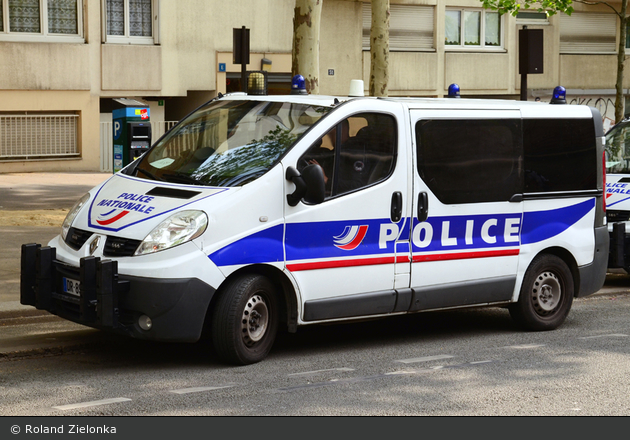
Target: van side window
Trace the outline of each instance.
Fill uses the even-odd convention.
[[[524,149],[525,193],[569,191],[597,189],[597,158],[594,123],[592,119],[523,119],[523,139]]]
[[[463,120],[421,120],[416,125],[416,137],[418,153],[418,173],[440,201],[447,204],[501,201],[508,201],[513,195],[522,193],[522,182],[521,159],[522,155],[521,138],[521,121],[515,119],[493,120]]]
[[[327,198],[351,192],[377,183],[386,179],[394,169],[396,153],[397,128],[395,118],[389,115],[373,113],[362,113],[350,117],[342,121],[316,142],[302,157],[297,164],[299,170],[308,164],[314,163],[320,165],[324,171],[326,183],[326,194]]]

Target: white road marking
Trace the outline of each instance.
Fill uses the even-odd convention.
[[[131,401],[132,399],[120,397],[121,398],[113,398],[87,402],[72,404],[57,406],[53,407],[53,409],[63,410],[67,410],[83,408],[95,406],[105,405],[109,404],[122,402]]]
[[[546,344],[523,344],[521,345],[506,346],[505,348],[528,349],[533,348],[537,348],[546,346]]]
[[[423,362],[437,360],[453,358],[455,356],[449,355],[437,355],[433,356],[429,356],[417,358],[404,359],[400,360],[396,360],[395,362],[405,363],[406,364]]]
[[[593,339],[597,338],[614,337],[626,337],[629,335],[623,334],[607,334],[605,335],[599,335],[583,337],[579,337],[578,339]]]
[[[200,392],[209,391],[228,388],[235,386],[233,385],[224,385],[226,386],[195,387],[179,389],[174,390],[170,390],[171,393],[180,394],[186,394]]]
[[[325,372],[343,372],[354,371],[356,370],[352,368],[343,367],[339,368],[326,369],[309,371],[305,372],[295,373],[290,374],[287,376],[297,376],[310,375]]]
[[[323,387],[339,384],[348,384],[362,382],[389,377],[427,373],[440,369],[455,368],[462,368],[474,366],[478,364],[497,362],[492,360],[485,360],[483,361],[479,361],[456,365],[442,366],[411,370],[405,370],[389,372],[368,376],[340,379],[335,379],[324,382],[311,383],[287,387],[279,388],[276,391],[283,392],[290,392],[300,390]],[[450,358],[454,356],[446,356]]]

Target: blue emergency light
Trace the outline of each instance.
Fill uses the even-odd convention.
[[[458,84],[454,83],[450,85],[448,89],[448,97],[451,98],[460,98],[460,88]]]
[[[304,95],[308,94],[306,88],[305,84],[305,80],[303,76],[298,74],[299,75],[295,75],[292,79],[291,88],[291,94],[293,95],[295,94]]]
[[[566,104],[566,90],[563,86],[558,86],[554,88],[552,98],[550,102],[552,104]]]

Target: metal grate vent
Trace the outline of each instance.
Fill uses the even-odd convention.
[[[86,231],[71,227],[68,232],[65,241],[68,246],[75,250],[79,250],[85,243],[89,239],[93,232]]]
[[[108,236],[107,238],[103,255],[109,257],[114,257],[133,256],[133,255],[140,244],[142,240],[135,240],[118,237]]]
[[[622,221],[626,221],[630,220],[630,212],[628,211],[621,211],[607,210],[606,214],[608,223],[618,222]]]
[[[79,156],[78,137],[78,115],[5,115],[0,115],[0,159],[33,159],[52,156],[56,157],[69,156]]]

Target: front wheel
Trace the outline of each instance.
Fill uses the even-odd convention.
[[[235,364],[245,365],[258,362],[266,358],[274,342],[278,326],[278,309],[274,285],[266,277],[254,274],[248,274],[231,280],[222,290],[212,313],[212,338],[215,350],[222,361]]]
[[[546,254],[535,258],[525,274],[518,302],[509,307],[510,314],[517,323],[528,330],[552,330],[560,326],[565,320],[570,310],[574,295],[574,284],[572,274],[566,263],[560,258],[554,255]]]

